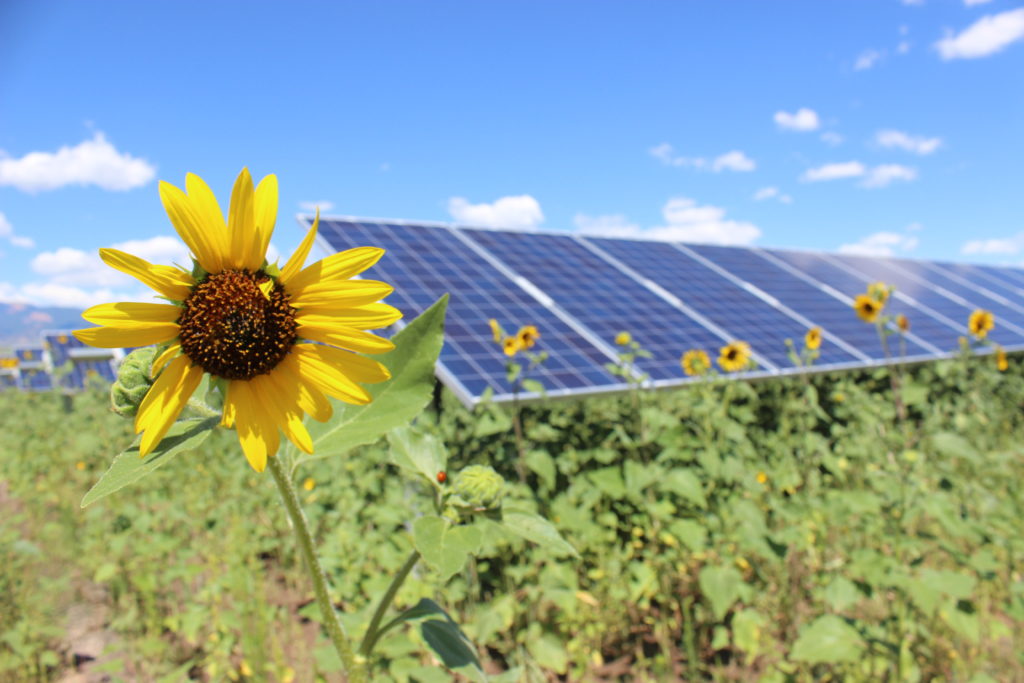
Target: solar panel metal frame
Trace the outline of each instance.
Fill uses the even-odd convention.
[[[518,272],[462,231],[467,229],[487,231],[550,235],[550,231],[532,230],[512,230],[487,226],[474,226],[448,222],[327,214],[322,214],[321,220],[435,228],[449,231],[480,256],[486,255],[485,260],[590,342],[592,338],[603,344],[593,344],[603,353],[608,345],[595,333],[562,309],[556,299],[528,279],[518,276]],[[932,353],[874,359],[837,337],[829,340],[866,359],[808,366],[776,367],[726,374],[725,378],[758,381],[770,378],[882,367],[892,365],[914,365],[957,356],[958,350],[944,351],[911,333],[906,336]],[[633,389],[629,383],[610,384],[592,387],[546,391],[543,395],[530,392],[492,394],[490,402],[501,403],[516,400],[525,404],[547,398],[553,399],[622,394]],[[853,300],[838,290],[777,259],[760,247],[734,247],[747,250],[786,270],[847,306],[852,306]],[[439,360],[435,368],[436,377],[450,389],[463,404],[471,409],[484,399],[468,391],[455,374]],[[776,309],[791,312],[794,320],[811,322],[776,298],[722,267],[728,278]],[[646,380],[644,387],[661,391],[706,381],[703,377],[680,376],[676,379]],[[633,280],[670,304],[676,297],[663,289],[668,299],[646,285],[644,278],[627,267]],[[592,239],[599,244],[604,236],[555,232],[578,240],[585,247]],[[295,215],[298,225],[306,231],[310,228],[315,215],[300,212]],[[315,242],[326,255],[338,252],[318,231]],[[666,242],[688,255],[688,243],[672,241]],[[404,320],[393,324],[396,332],[404,329],[407,324]],[[1024,350],[1024,344],[1005,346],[1008,351]],[[980,348],[974,351],[982,355],[994,353],[994,349]],[[827,252],[807,251],[811,255],[828,256]],[[906,296],[910,305],[922,305]]]

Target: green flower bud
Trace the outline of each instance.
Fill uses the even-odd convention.
[[[460,471],[455,480],[453,491],[457,503],[461,503],[468,507],[480,510],[497,508],[504,493],[505,481],[492,467],[479,465],[472,465]]]
[[[149,346],[131,352],[122,362],[119,368],[117,381],[111,386],[111,404],[113,411],[125,418],[135,416],[139,406],[152,384],[150,373],[151,366],[157,351],[157,347]]]

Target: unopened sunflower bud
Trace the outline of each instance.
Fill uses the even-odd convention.
[[[126,418],[135,416],[142,401],[151,386],[150,369],[156,353],[156,347],[150,346],[133,351],[123,360],[118,371],[117,381],[111,386],[111,405],[114,412]]]
[[[504,492],[505,481],[491,466],[473,465],[464,469],[456,475],[453,492],[458,502],[475,509],[494,509],[498,507]]]

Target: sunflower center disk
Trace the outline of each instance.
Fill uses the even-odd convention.
[[[276,281],[267,298],[258,286],[271,280],[262,272],[251,273],[243,270],[229,270],[208,277],[197,285],[183,305],[183,313],[179,321],[181,350],[194,363],[210,374],[230,380],[246,380],[271,371],[287,354],[297,339],[295,311],[289,304],[289,297]]]

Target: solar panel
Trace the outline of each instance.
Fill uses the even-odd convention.
[[[938,262],[924,262],[925,267],[944,274],[957,277],[969,282],[975,286],[997,294],[1011,301],[1024,302],[1024,288],[1016,286],[1012,283],[1002,278],[992,269],[983,266]]]
[[[464,233],[553,298],[558,305],[603,339],[611,341],[621,331],[626,330],[652,354],[652,359],[638,359],[637,366],[656,380],[677,380],[682,377],[679,357],[688,349],[716,350],[730,340],[727,336],[716,333],[652,291],[569,236],[546,233],[529,233],[466,229]]]
[[[688,245],[688,249],[729,271],[746,282],[790,307],[874,361],[886,360],[886,356],[875,328],[859,320],[852,310],[853,296],[863,291],[863,286],[852,288],[857,290],[853,295],[838,290],[830,279],[817,279],[784,262],[770,260],[755,250],[703,245]],[[907,357],[927,357],[939,351],[922,346],[912,338],[906,340]],[[830,273],[820,272],[818,277],[830,275],[842,276],[842,272]]]
[[[21,379],[21,389],[28,391],[46,391],[53,388],[52,376],[44,369],[38,368],[25,369],[23,366],[20,373]]]
[[[5,390],[13,390],[19,388],[16,374],[11,373],[0,372],[0,391]]]
[[[21,347],[15,349],[14,352],[20,367],[26,368],[42,367],[45,363],[44,347]]]
[[[836,262],[846,264],[849,268],[863,273],[865,280],[882,280],[897,287],[897,299],[909,297],[918,303],[917,307],[935,319],[946,322],[952,336],[945,332],[947,343],[943,346],[950,351],[958,347],[958,338],[967,334],[967,322],[971,313],[978,308],[991,309],[1003,323],[990,333],[990,338],[1003,345],[1016,346],[1024,344],[1024,329],[1014,324],[1015,319],[1024,323],[1019,312],[981,295],[978,291],[928,269],[918,262],[903,260],[898,263],[889,259],[859,257],[843,255],[826,257]],[[911,317],[911,323],[916,333],[921,316]],[[942,338],[936,334],[935,340]]]
[[[730,273],[683,247],[666,243],[619,239],[593,240],[630,267],[684,301],[713,323],[726,331],[730,338],[745,340],[777,367],[792,365],[785,342],[787,338],[792,340],[798,349],[802,346],[804,335],[814,322],[803,318],[780,303],[754,293]],[[828,329],[820,350],[823,363],[849,363],[867,360],[866,356],[831,337]]]
[[[61,376],[59,382],[65,389],[80,390],[84,388],[90,376],[95,376],[109,383],[116,381],[116,374],[113,367],[113,362],[117,354],[112,349],[100,349],[87,346],[67,331],[44,332],[45,344],[50,356],[52,366]]]
[[[368,278],[381,279],[395,286],[395,292],[388,300],[405,313],[405,319],[410,320],[425,310],[441,295],[450,293],[445,341],[440,360],[442,368],[464,401],[479,397],[488,387],[500,398],[510,392],[505,377],[506,358],[490,337],[489,319],[496,318],[508,332],[527,324],[537,325],[541,334],[537,350],[547,350],[551,357],[530,376],[543,383],[547,391],[555,395],[583,389],[615,386],[621,382],[602,367],[611,358],[481,255],[469,248],[451,231],[443,227],[334,220],[320,220],[320,235],[333,251],[368,245],[381,246],[389,253],[363,276]]]

